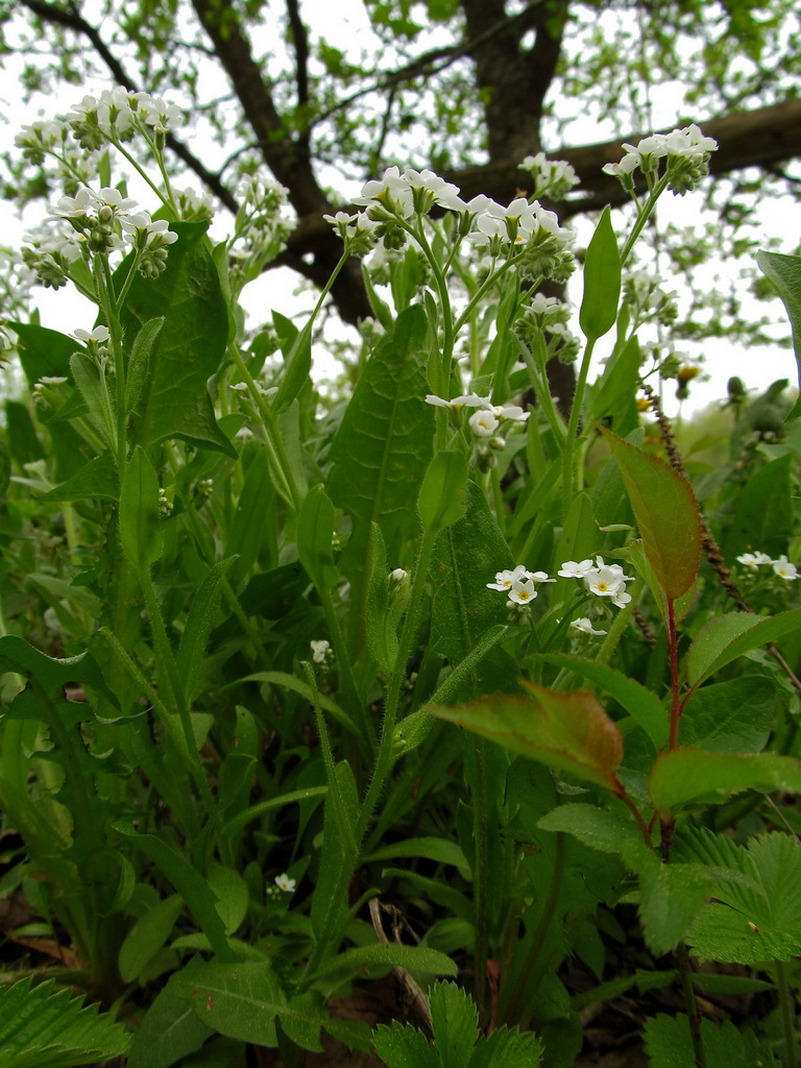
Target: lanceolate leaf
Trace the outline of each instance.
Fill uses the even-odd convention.
[[[791,322],[794,347],[799,368],[799,381],[801,381],[801,257],[762,250],[757,253],[757,262],[760,268],[774,284],[784,304]]]
[[[619,298],[621,278],[621,269],[618,245],[612,225],[610,211],[607,206],[602,214],[594,234],[587,249],[584,271],[584,290],[580,312],[580,326],[586,337],[594,340],[606,334],[615,323]]]
[[[616,773],[623,756],[623,736],[592,694],[586,692],[556,693],[526,681],[531,699],[497,695],[471,704],[449,708],[429,707],[429,711],[438,717],[460,725],[509,749],[556,769],[602,786],[614,792],[619,792]]]
[[[179,234],[179,240],[170,246],[166,269],[155,279],[136,277],[130,288],[121,317],[126,338],[133,340],[146,328],[142,346],[147,342],[147,379],[140,385],[139,379],[144,352],[138,353],[133,370],[132,392],[139,394],[135,429],[139,442],[146,447],[174,437],[235,456],[235,450],[217,425],[207,385],[209,378],[218,370],[225,355],[229,328],[227,308],[218,273],[205,237],[206,223],[173,223],[170,227]],[[114,279],[127,277],[128,260],[121,265]],[[163,317],[163,326],[158,330],[153,321]]]
[[[700,560],[701,542],[700,516],[693,492],[687,481],[664,462],[639,450],[609,431],[601,428],[621,469],[648,560],[666,596],[673,601],[689,590],[695,580]]]

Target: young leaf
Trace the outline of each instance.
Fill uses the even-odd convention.
[[[143,324],[137,334],[133,344],[128,362],[126,382],[125,399],[126,414],[130,414],[136,409],[146,382],[150,363],[151,353],[165,321],[164,316],[159,316]]]
[[[601,852],[617,854],[624,841],[639,833],[634,824],[621,813],[615,813],[591,804],[567,803],[556,807],[539,820],[537,826],[549,831],[569,833],[586,845]]]
[[[610,209],[606,206],[588,246],[584,267],[584,289],[579,318],[581,330],[588,339],[596,340],[608,332],[615,323],[621,285],[621,267],[617,240],[612,226]]]
[[[121,978],[127,983],[134,981],[141,973],[155,954],[164,946],[177,919],[184,907],[183,899],[177,894],[160,901],[146,911],[137,920],[126,936],[120,948],[119,959],[119,969]]]
[[[130,1043],[130,1035],[107,1014],[99,1014],[96,1005],[83,1006],[83,998],[74,998],[67,989],[55,990],[55,981],[50,979],[34,986],[32,978],[28,977],[8,987],[0,987],[0,1064],[5,1068],[65,1068],[108,1060],[123,1055]]]
[[[693,492],[687,481],[664,462],[639,450],[604,428],[600,428],[620,466],[642,539],[646,555],[666,596],[674,601],[693,586],[699,565],[701,546],[700,516]]]
[[[484,736],[513,751],[617,793],[619,789],[616,773],[623,756],[623,741],[619,730],[592,694],[586,692],[556,693],[529,682],[524,682],[533,698],[522,698],[498,695],[467,705],[452,707],[427,707],[432,714]]]

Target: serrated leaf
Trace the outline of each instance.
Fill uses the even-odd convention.
[[[427,706],[431,713],[490,739],[510,750],[618,793],[619,789],[616,773],[623,756],[623,744],[620,732],[593,695],[587,692],[555,693],[529,682],[523,682],[532,698],[497,695],[471,704],[446,708]]]
[[[698,507],[690,484],[666,463],[637,449],[601,426],[602,432],[620,466],[647,557],[666,596],[674,601],[693,586],[699,565],[701,548],[701,528]]]
[[[466,1068],[472,1049],[479,1037],[477,1009],[471,998],[454,983],[438,982],[433,986],[429,995],[429,1003],[435,1044],[442,1068]]]
[[[726,665],[749,651],[801,628],[801,609],[794,609],[767,618],[748,613],[727,614],[713,617],[697,633],[684,659],[688,682],[695,687]]]
[[[621,267],[617,240],[612,226],[610,209],[606,206],[588,246],[584,266],[584,287],[579,319],[581,330],[588,339],[596,340],[608,332],[615,323],[621,285]]]
[[[163,317],[164,323],[149,349],[148,372],[137,403],[139,415],[135,428],[138,441],[146,448],[173,437],[181,438],[197,446],[223,452],[235,458],[236,452],[217,424],[207,384],[224,359],[228,337],[228,312],[218,273],[205,236],[207,223],[175,223],[170,226],[180,237],[170,246],[165,270],[155,279],[136,276],[127,295],[121,318],[125,335],[135,337],[146,324]],[[115,284],[122,284],[130,265],[126,258],[115,273]]]
[[[390,1026],[382,1025],[377,1028],[373,1037],[374,1049],[387,1068],[441,1068],[441,1063],[435,1048],[422,1032],[411,1026],[396,1021]]]
[[[652,768],[648,782],[649,793],[655,808],[662,811],[675,810],[701,798],[710,803],[725,801],[734,794],[749,789],[770,791],[780,789],[801,793],[801,763],[793,758],[772,753],[746,754],[725,754],[709,752],[698,748],[680,746],[670,751],[662,753]]]
[[[30,976],[6,988],[0,987],[0,1064],[5,1068],[70,1068],[90,1062],[103,1061],[124,1054],[130,1042],[130,1034],[106,1014],[99,1014],[96,1005],[83,1006],[83,998],[72,997],[68,990],[55,990],[55,980],[47,980],[34,986]]]

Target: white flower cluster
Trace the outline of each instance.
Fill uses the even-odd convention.
[[[675,192],[681,194],[695,187],[699,179],[707,173],[710,154],[719,147],[713,138],[705,136],[695,123],[685,128],[675,129],[670,134],[653,134],[639,141],[637,145],[623,144],[626,154],[619,163],[608,163],[602,168],[603,172],[618,178],[627,191],[634,192],[634,172],[639,169],[646,178],[653,177],[658,171],[664,159],[669,187]]]
[[[619,564],[606,564],[601,556],[596,556],[595,560],[585,559],[579,562],[565,561],[558,572],[559,577],[575,578],[583,581],[587,590],[598,597],[607,598],[617,607],[622,608],[631,601],[631,595],[626,592],[625,583],[633,581],[633,577],[626,576]]]
[[[736,558],[738,562],[755,571],[761,566],[766,565],[772,567],[774,574],[787,581],[796,581],[799,577],[796,565],[788,561],[788,557],[784,554],[775,560],[763,552],[741,554]]]
[[[312,658],[315,663],[323,664],[327,663],[333,654],[330,644],[326,639],[319,640],[311,640],[310,647],[312,651]]]
[[[275,259],[285,247],[287,239],[293,227],[293,221],[286,212],[289,191],[281,184],[255,175],[249,175],[240,182],[237,192],[241,205],[236,216],[234,240],[230,248],[233,261],[232,277],[240,287],[260,274],[265,264]]]
[[[524,606],[532,602],[538,596],[537,585],[545,583],[551,583],[557,581],[548,576],[546,572],[540,571],[532,572],[526,569],[521,563],[512,570],[504,570],[495,574],[495,581],[486,584],[487,588],[506,593],[508,597],[507,607]]]
[[[539,198],[544,197],[553,200],[561,199],[568,192],[580,181],[571,165],[564,161],[548,159],[543,151],[531,156],[526,156],[518,167],[531,173],[533,184],[532,196]]]
[[[537,202],[519,196],[505,207],[481,193],[467,203],[461,198],[459,188],[429,170],[418,171],[410,168],[402,172],[396,165],[386,170],[382,178],[368,181],[353,202],[364,210],[351,215],[341,211],[325,217],[336,229],[355,254],[365,255],[380,238],[388,249],[401,247],[406,241],[405,222],[428,214],[434,206],[457,213],[460,217],[459,232],[481,247],[486,247],[492,256],[520,253],[520,266],[530,275],[537,274],[565,281],[575,266],[570,251],[574,234],[559,226],[557,216]]]
[[[22,250],[26,263],[36,271],[43,285],[58,288],[66,283],[69,265],[82,256],[88,258],[91,254],[134,249],[139,253],[138,269],[145,276],[152,277],[160,273],[166,264],[167,247],[178,239],[178,235],[168,229],[168,222],[163,219],[153,221],[147,212],[131,210],[137,206],[133,200],[123,197],[118,189],[109,187],[96,191],[82,186],[73,197],[63,196],[55,206],[51,218],[65,220],[71,230],[60,234],[28,233],[25,238],[27,246]]]
[[[477,438],[492,438],[504,421],[525,423],[531,415],[517,405],[494,405],[489,397],[482,397],[473,393],[447,400],[432,394],[426,395],[425,402],[434,406],[448,408],[457,412],[464,407],[478,409],[467,419],[471,429]]]
[[[168,104],[160,98],[141,92],[131,92],[122,87],[102,91],[99,97],[88,95],[68,113],[66,121],[81,146],[91,150],[103,147],[106,143],[120,143],[129,141],[138,133],[163,138],[169,128],[181,121],[181,111],[176,104]]]

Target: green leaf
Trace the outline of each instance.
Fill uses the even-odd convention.
[[[266,450],[260,447],[252,454],[235,512],[229,524],[224,555],[228,558],[237,557],[232,562],[228,578],[232,586],[237,589],[259,556],[265,542],[265,527],[275,507],[275,498]]]
[[[537,826],[549,831],[569,833],[586,845],[601,852],[617,854],[623,842],[637,834],[638,830],[633,823],[622,814],[612,812],[607,809],[599,808],[593,804],[569,803],[557,806],[539,820]]]
[[[639,450],[604,428],[600,428],[620,466],[642,539],[645,553],[666,596],[674,601],[693,586],[699,565],[701,546],[700,516],[693,492],[688,482],[664,462]]]
[[[67,989],[55,990],[55,980],[47,980],[34,986],[32,978],[28,977],[8,987],[0,987],[0,1064],[5,1068],[67,1068],[110,1059],[124,1054],[130,1042],[130,1035],[107,1014],[99,1014],[96,1005],[83,1006],[83,998],[74,998]]]
[[[397,967],[426,974],[455,976],[458,972],[457,965],[444,953],[427,947],[377,943],[345,950],[330,958],[314,973],[313,980],[317,982],[324,978],[345,981],[348,977],[370,975],[372,968],[382,972]]]
[[[714,876],[701,864],[664,864],[657,861],[653,868],[640,872],[640,905],[639,910],[645,938],[650,948],[656,955],[660,956],[674,949],[685,936],[692,922],[706,903],[715,885]]]
[[[621,267],[617,240],[612,226],[610,209],[605,207],[588,247],[584,267],[584,288],[579,317],[580,326],[587,339],[596,340],[608,332],[615,323],[621,285]]]
[[[422,1032],[411,1026],[402,1024],[398,1021],[394,1021],[391,1026],[380,1025],[374,1033],[373,1039],[375,1051],[388,1068],[441,1068],[441,1063],[436,1048],[430,1043]]]
[[[143,324],[136,336],[129,356],[126,375],[125,403],[126,413],[130,415],[136,409],[147,380],[151,357],[154,347],[165,321],[164,316],[159,316]]]
[[[115,410],[108,389],[108,383],[104,372],[100,367],[97,360],[81,352],[75,352],[70,359],[70,368],[77,387],[88,409],[88,418],[103,439],[107,447],[113,451],[116,449],[117,431]]]
[[[337,581],[338,575],[333,556],[333,542],[335,515],[334,507],[322,484],[317,484],[311,488],[303,501],[298,519],[297,538],[297,550],[301,563],[315,586],[320,590],[325,590]]]
[[[68,702],[63,699],[64,687],[79,682],[89,687],[110,702],[114,708],[118,707],[117,699],[108,687],[97,663],[89,652],[63,659],[51,658],[16,635],[0,636],[0,674],[9,671],[23,676],[27,681],[26,690],[16,696],[6,714],[13,716],[17,715],[27,719],[39,700],[62,706],[74,705],[73,715],[62,717],[67,721],[76,722],[90,718],[90,710],[84,702]],[[48,718],[43,712],[39,718],[47,724]]]
[[[359,843],[355,840],[355,830],[359,814],[358,794],[352,770],[343,760],[335,768],[329,779],[325,805],[323,843],[319,875],[312,899],[311,916],[312,933],[317,941],[335,947],[344,932],[348,916],[347,886],[356,863]]]
[[[799,370],[799,380],[801,384],[801,257],[760,250],[756,257],[758,265],[763,272],[774,284],[784,304],[791,323],[794,349]]]
[[[786,702],[782,700],[784,692],[773,679],[763,676],[747,676],[698,689],[688,700],[681,718],[681,740],[683,744],[721,753],[756,753],[763,749],[775,724],[779,711]]]
[[[787,961],[801,953],[801,846],[795,838],[777,831],[749,841],[747,849],[737,847],[738,870],[747,878],[727,879],[719,884],[712,900],[701,912],[687,935],[688,943],[699,958],[754,965],[770,960]]]
[[[428,837],[408,838],[378,849],[363,859],[365,863],[404,857],[424,858],[439,863],[466,870],[468,865],[462,849],[454,842],[442,838]]]
[[[438,982],[433,987],[429,996],[429,1002],[435,1044],[442,1068],[466,1068],[472,1049],[479,1037],[477,1010],[475,1004],[468,995],[453,983],[447,982]]]
[[[702,798],[709,803],[725,801],[734,794],[749,789],[769,791],[780,789],[801,792],[801,763],[793,758],[772,753],[748,754],[727,754],[708,752],[700,749],[680,746],[659,756],[649,775],[649,793],[655,808],[662,811],[674,810]]]
[[[138,571],[145,571],[161,557],[162,547],[159,508],[158,477],[144,449],[137,445],[125,471],[120,496],[119,521],[120,536],[124,552]]]
[[[486,737],[510,750],[582,779],[593,782],[617,793],[619,789],[616,773],[623,756],[623,742],[619,729],[606,714],[594,696],[588,692],[555,693],[529,682],[524,682],[533,698],[521,698],[499,695],[466,705],[448,708],[428,707],[432,714]]]
[[[219,611],[221,585],[228,561],[218,561],[210,569],[195,591],[186,620],[176,659],[176,667],[183,684],[187,701],[191,704],[205,684],[204,659],[209,636]]]
[[[282,344],[282,350],[285,360],[285,369],[277,392],[272,403],[274,411],[278,414],[286,412],[309,379],[311,370],[311,345],[313,320],[310,318],[301,331],[296,332],[290,344]]]
[[[230,960],[234,955],[228,943],[223,922],[217,910],[218,900],[207,881],[186,859],[163,840],[154,835],[138,833],[132,825],[119,821],[113,825],[117,832],[133,840],[132,844],[146,855],[156,866],[181,896],[205,934],[214,950],[221,959]]]
[[[170,1068],[182,1058],[200,1049],[208,1037],[214,1033],[214,1029],[201,1021],[185,1000],[176,993],[174,985],[179,976],[191,974],[191,965],[182,973],[172,976],[167,985],[154,999],[132,1041],[128,1056],[127,1068]]]
[[[791,458],[788,454],[776,459],[757,470],[737,493],[734,499],[734,512],[726,529],[722,547],[725,558],[732,561],[741,553],[758,547],[759,551],[780,553],[793,533]]]
[[[724,666],[753,649],[770,642],[801,628],[801,609],[795,609],[767,618],[747,613],[735,613],[713,617],[697,633],[685,658],[685,664],[688,682],[695,688]]]
[[[119,959],[119,969],[121,978],[127,983],[135,981],[156,953],[164,946],[177,919],[184,907],[183,901],[179,895],[172,895],[148,909],[137,920],[126,936],[120,948]]]
[[[355,526],[348,553],[355,570],[361,571],[371,522],[379,523],[391,562],[398,560],[404,535],[416,532],[418,520],[413,506],[433,450],[434,411],[424,400],[427,390],[424,349],[427,327],[424,309],[413,305],[400,316],[392,334],[385,337],[367,361],[331,447],[332,468],[328,487],[333,502],[354,516]]]
[[[259,1046],[278,1047],[276,1020],[280,1020],[283,1029],[295,1044],[306,1050],[320,1051],[322,1047],[319,1040],[320,1020],[318,1014],[300,999],[289,1000],[270,964],[266,961],[244,961],[234,964],[207,963],[174,977],[169,986],[190,1005],[199,1019],[220,1034]]]
[[[468,477],[468,467],[467,458],[462,451],[445,451],[435,454],[426,471],[418,498],[418,510],[424,527],[430,535],[434,535],[457,521],[464,515],[466,507],[465,497]]]
[[[601,689],[612,697],[642,726],[658,750],[667,744],[669,732],[668,714],[658,697],[640,683],[603,664],[574,656],[557,654],[541,654],[534,658],[571,671],[599,685]]]
[[[228,314],[227,305],[205,234],[207,223],[175,223],[170,226],[180,237],[170,246],[166,269],[155,279],[136,276],[127,295],[121,318],[125,336],[136,337],[145,326],[160,318],[165,320],[149,348],[148,370],[138,403],[139,419],[135,422],[138,441],[147,448],[170,438],[181,438],[196,446],[221,451],[235,458],[236,452],[217,424],[207,386],[210,377],[217,372],[224,358],[228,339]],[[120,286],[131,264],[126,258],[115,273],[115,284]]]
[[[44,502],[59,501],[95,500],[100,499],[117,502],[120,494],[118,474],[116,464],[110,452],[104,452],[89,462],[71,477],[43,495],[40,500]]]
[[[544,1052],[543,1042],[531,1031],[520,1031],[517,1027],[511,1028],[502,1025],[485,1039],[479,1041],[468,1063],[468,1068],[537,1068],[541,1063]]]
[[[17,351],[29,387],[33,387],[41,377],[71,377],[70,358],[80,347],[79,343],[73,338],[37,324],[14,323],[9,321],[5,324],[15,331],[19,340]]]

